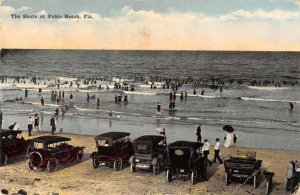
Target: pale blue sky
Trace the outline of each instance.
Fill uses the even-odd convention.
[[[0,9],[0,37],[4,38],[0,43],[3,47],[26,48],[59,48],[82,49],[118,49],[201,50],[253,50],[300,51],[300,0],[3,0]],[[12,19],[10,14],[25,14],[77,14],[83,18],[84,13],[92,15],[93,19],[30,19]]]

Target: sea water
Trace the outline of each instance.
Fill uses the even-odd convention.
[[[225,133],[222,128],[226,124],[233,126],[238,138],[237,145],[243,147],[269,148],[287,150],[300,150],[300,95],[300,87],[299,83],[300,73],[300,53],[284,52],[241,52],[187,51],[109,51],[77,50],[8,50],[1,58],[0,65],[1,69],[0,76],[7,76],[8,81],[0,84],[0,94],[1,108],[4,115],[3,120],[3,129],[7,127],[17,120],[23,130],[27,130],[27,118],[37,113],[41,116],[41,130],[50,131],[50,120],[56,108],[62,108],[66,105],[70,108],[64,116],[57,116],[58,130],[62,128],[63,132],[90,135],[95,135],[109,131],[130,131],[132,139],[145,134],[155,134],[154,129],[158,127],[166,128],[168,142],[179,140],[196,141],[196,129],[198,124],[202,124],[202,137],[208,139],[210,143],[214,143],[215,138],[223,139]],[[157,89],[151,89],[148,82],[151,76],[184,79],[193,79],[193,82],[189,82],[178,88],[176,102],[176,112],[169,112],[169,95],[170,89],[163,89],[157,81]],[[113,88],[114,81],[122,80],[130,85],[134,85],[135,92],[118,90]],[[59,104],[49,98],[51,90],[65,91],[65,99]],[[211,88],[211,78],[219,79],[225,82],[222,93],[219,89]],[[128,104],[114,102],[115,95],[128,95]],[[84,78],[97,77],[97,85],[83,85]],[[74,82],[73,87],[69,87],[69,83],[58,88],[54,80],[58,78],[62,81]],[[87,93],[101,99],[101,107],[96,109],[96,99],[87,100]],[[24,97],[24,88],[28,88],[28,97],[24,99],[24,103],[16,102],[15,97]],[[250,85],[253,80],[262,81],[267,80],[272,82],[268,85]],[[14,82],[16,75],[24,76],[25,84]],[[156,115],[156,106],[158,101],[163,107],[160,115]],[[39,86],[29,82],[33,75],[37,75]],[[180,100],[180,91],[187,91],[188,96]],[[40,99],[43,95],[45,99],[45,107],[40,106]],[[71,92],[74,96],[74,100],[70,103],[69,96]],[[293,102],[294,110],[289,109],[289,102]],[[105,88],[101,90],[97,88],[100,83]],[[229,79],[236,80],[230,86]],[[38,93],[38,88],[42,88],[42,93]],[[134,79],[144,77],[143,81]],[[235,82],[240,79],[244,81],[241,83]],[[203,80],[207,80],[207,84],[203,85]],[[198,94],[193,95],[194,88]],[[204,95],[199,94],[205,89]],[[78,89],[75,82],[80,84]],[[110,89],[106,90],[106,84]]]

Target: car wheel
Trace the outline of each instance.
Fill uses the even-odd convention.
[[[52,172],[57,169],[58,165],[58,160],[56,158],[52,158],[48,160],[47,165],[47,170],[50,172]]]
[[[83,151],[81,148],[79,151],[78,149],[76,156],[76,160],[78,163],[82,161],[84,152]]]
[[[168,169],[167,172],[167,178],[168,182],[171,182],[172,180],[172,174],[170,169]]]
[[[154,165],[153,166],[153,171],[154,175],[157,175],[160,171],[161,164],[159,159],[158,159],[156,164]]]
[[[29,167],[31,170],[41,168],[42,164],[43,164],[43,160],[42,155],[38,152],[33,152],[30,154],[29,161]]]
[[[95,168],[99,167],[99,163],[100,164],[96,157],[97,156],[93,156],[93,167]]]
[[[131,165],[131,172],[134,172],[132,173],[136,172],[136,166],[134,162],[132,162]]]
[[[194,170],[191,175],[191,180],[193,185],[195,185],[197,182],[197,177],[198,179],[197,174],[197,170]]]
[[[117,172],[118,171],[122,169],[122,160],[123,159],[119,158],[115,160],[114,163],[114,168]]]
[[[0,166],[5,166],[7,163],[7,155],[4,153],[0,153]]]

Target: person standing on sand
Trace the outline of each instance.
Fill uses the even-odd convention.
[[[219,138],[216,138],[216,142],[214,148],[214,158],[213,163],[217,162],[216,161],[217,158],[219,162],[221,164],[223,164],[223,162],[220,157],[219,155],[220,151],[219,146],[220,148]]]
[[[237,139],[237,137],[235,133],[233,139],[234,144],[235,146]]]
[[[207,160],[210,166],[212,165],[212,163],[208,158],[210,146],[210,144],[209,144],[207,139],[205,139],[204,142],[204,144],[201,150],[204,156]]]
[[[35,115],[34,122],[34,126],[37,131],[39,131],[39,127],[40,119],[39,115],[36,113]]]
[[[201,135],[201,128],[202,124],[199,124],[198,128],[197,126],[197,133],[196,131],[197,138],[197,142],[200,143],[201,143],[202,136]]]
[[[52,135],[54,135],[54,131],[56,131],[56,121],[54,116],[52,116],[52,118],[50,120],[50,124],[52,132],[51,131]]]
[[[31,134],[33,127],[33,121],[31,117],[31,115],[28,120],[28,136],[29,136],[33,135]]]

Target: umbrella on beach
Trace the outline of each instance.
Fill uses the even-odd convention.
[[[234,130],[234,128],[230,125],[225,125],[224,127],[223,125],[223,130],[227,131],[228,132],[233,132]]]

